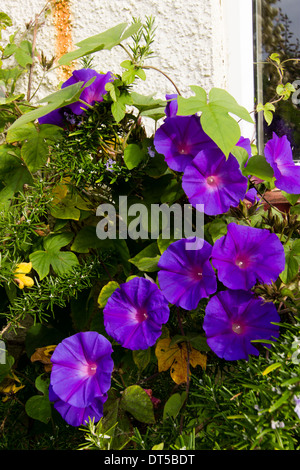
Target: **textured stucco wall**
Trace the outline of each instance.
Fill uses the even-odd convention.
[[[228,48],[231,25],[226,24],[226,17],[230,0],[51,0],[52,12],[46,19],[43,27],[39,29],[37,37],[37,48],[49,58],[54,54],[59,54],[63,49],[64,42],[67,49],[72,50],[76,43],[92,35],[97,34],[121,22],[130,22],[133,17],[139,17],[143,20],[152,14],[156,21],[156,40],[153,46],[156,54],[148,63],[163,70],[172,78],[184,96],[191,95],[189,85],[200,85],[208,91],[213,87],[230,88],[230,78],[228,70],[229,59],[232,53]],[[33,19],[45,4],[45,0],[23,0],[21,10],[19,0],[2,0],[0,9],[10,15],[15,26],[5,31],[6,38],[16,26],[23,30],[25,23]],[[146,94],[156,93],[157,97],[163,97],[165,93],[175,92],[171,83],[156,71],[148,70],[146,83],[139,81],[137,91]],[[128,57],[121,48],[115,48],[110,51],[100,51],[94,57],[95,68],[100,71],[111,70],[116,73],[121,72],[120,62]],[[63,76],[61,70],[57,69],[47,76],[43,85],[36,96],[40,98],[53,91]],[[35,81],[37,84],[40,74],[36,66],[35,73]],[[237,100],[242,96],[237,88],[234,92]],[[251,3],[251,0],[242,0],[242,3]],[[61,11],[64,6],[66,11]]]

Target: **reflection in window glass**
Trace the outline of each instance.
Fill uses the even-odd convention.
[[[291,82],[296,90],[288,100],[281,100],[274,104],[276,109],[272,123],[268,125],[263,118],[262,113],[257,115],[257,140],[259,152],[261,152],[266,141],[271,138],[274,131],[278,136],[287,135],[292,146],[294,159],[300,162],[300,11],[299,0],[254,0],[254,32],[254,43],[256,64],[255,65],[255,95],[259,104],[277,100],[276,88],[280,79],[278,72],[274,66],[267,62],[268,57],[273,53],[278,53],[281,61],[286,61],[283,83]]]

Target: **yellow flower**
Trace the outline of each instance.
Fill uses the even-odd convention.
[[[25,275],[27,274],[31,271],[32,267],[32,263],[30,262],[28,263],[22,263],[18,264],[16,269],[14,273],[17,273],[14,279],[17,283],[19,288],[22,289],[25,287],[31,287],[35,284],[34,283],[33,279]]]

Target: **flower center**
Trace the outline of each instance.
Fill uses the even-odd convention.
[[[185,143],[181,143],[179,144],[178,144],[177,148],[179,153],[183,155],[187,155],[190,154],[190,147]]]
[[[244,330],[242,325],[238,323],[233,323],[232,326],[232,331],[237,334],[242,334]]]
[[[246,269],[248,267],[249,263],[249,259],[245,257],[237,257],[235,261],[236,266],[237,266],[241,269]]]
[[[135,318],[137,322],[141,323],[146,320],[147,320],[148,317],[147,312],[145,309],[140,309],[139,311],[138,309],[135,315]]]
[[[207,178],[207,182],[210,186],[211,185],[215,184],[215,178],[212,176],[211,176]]]
[[[93,363],[89,364],[88,365],[87,369],[87,373],[89,376],[93,376],[96,372],[97,368],[97,364]]]
[[[203,274],[201,267],[196,267],[192,270],[191,275],[191,276],[195,281],[199,281],[202,280]]]

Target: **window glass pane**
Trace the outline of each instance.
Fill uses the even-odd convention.
[[[269,126],[262,118],[262,112],[257,117],[257,141],[260,152],[265,142],[271,138],[274,131],[279,136],[286,135],[292,144],[294,159],[300,162],[300,61],[290,60],[300,58],[300,5],[299,0],[254,0],[254,19],[255,57],[256,61],[255,68],[255,94],[257,101],[264,103],[278,99],[276,88],[280,80],[279,74],[275,67],[269,63],[265,63],[272,53],[278,53],[281,61],[289,60],[284,65],[285,69],[283,83],[291,82],[296,90],[288,100],[282,100],[275,104],[276,111],[272,122]]]

